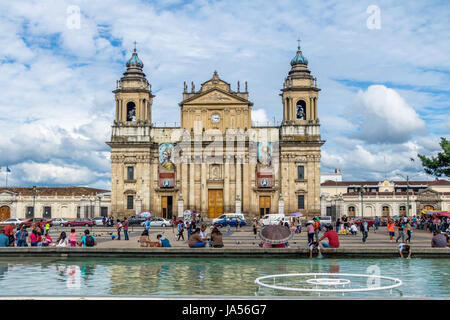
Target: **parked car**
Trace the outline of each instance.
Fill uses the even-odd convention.
[[[172,226],[172,222],[171,220],[167,220],[163,218],[152,218],[150,221],[150,226],[153,227],[167,227]],[[145,226],[145,221],[141,223],[141,226]]]
[[[223,218],[225,219],[217,220],[216,220],[214,224],[219,226],[220,227],[224,227],[228,225],[233,226],[235,227],[237,224],[237,218]],[[244,219],[242,220],[241,218],[240,222],[240,226],[245,226],[246,224],[246,220]]]
[[[47,222],[51,225],[49,226],[53,226],[53,224],[51,220],[49,220],[42,218],[32,218],[28,219],[19,223],[19,227],[22,227],[20,226],[25,225],[27,227],[31,227],[33,223],[33,222],[37,224],[43,222],[44,222],[45,225]]]
[[[213,219],[212,223],[215,224],[221,221],[225,220],[225,217],[228,221],[230,219],[234,219],[238,218],[242,221],[245,221],[245,218],[243,214],[239,213],[227,213],[222,215],[217,218]]]
[[[91,220],[95,222],[95,225],[99,226],[103,226],[103,218],[105,218],[101,216],[99,217],[95,217]]]
[[[23,222],[23,220],[19,218],[10,218],[4,221],[0,222],[0,225],[7,225],[9,224],[14,225],[18,225]]]
[[[51,220],[53,221],[52,222],[53,226],[65,226],[65,223],[68,222],[66,219],[62,218],[55,218]]]
[[[96,223],[92,220],[85,218],[77,218],[77,219],[70,221],[66,222],[65,226],[67,227],[78,226],[94,226],[95,224]]]
[[[372,227],[374,225],[375,221],[375,219],[373,218],[368,218],[370,217],[366,218],[365,218],[368,223],[368,227]],[[356,218],[352,220],[354,221],[353,222],[357,225],[359,226],[361,223],[361,218]]]
[[[146,218],[144,217],[136,216],[134,215],[127,218],[128,221],[130,226],[133,225],[141,225],[144,221],[145,223]]]

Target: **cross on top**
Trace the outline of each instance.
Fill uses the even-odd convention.
[[[298,40],[298,47],[300,50],[300,41],[302,40],[298,39],[297,42]]]
[[[134,52],[136,52],[136,46],[137,42],[135,40],[134,42]]]

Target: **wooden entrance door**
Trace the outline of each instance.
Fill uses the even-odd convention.
[[[6,220],[10,218],[10,208],[7,206],[4,206],[0,207],[0,221],[2,221]]]
[[[218,217],[223,214],[223,190],[221,189],[209,189],[208,192],[208,218],[212,219]]]
[[[172,219],[172,207],[173,209],[172,201],[173,197],[171,196],[162,196],[161,199],[161,211],[163,218],[168,219]]]
[[[260,216],[262,217],[265,215],[270,213],[271,201],[271,200],[270,196],[261,196],[260,195],[259,200]]]

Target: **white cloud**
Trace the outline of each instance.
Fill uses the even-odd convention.
[[[251,119],[252,121],[260,124],[269,122],[266,112],[264,109],[254,109],[253,108],[251,116],[253,118]]]
[[[408,140],[415,135],[423,135],[426,131],[425,123],[419,116],[412,107],[408,105],[402,97],[394,90],[381,85],[372,85],[365,91],[359,91],[351,110],[353,117],[359,126],[359,132],[354,136],[369,143],[400,143]]]

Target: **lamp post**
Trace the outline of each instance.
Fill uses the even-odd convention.
[[[39,193],[40,192],[39,189],[38,190],[36,186],[34,186],[32,187],[33,197],[33,226],[35,223],[35,201],[36,197]]]
[[[364,187],[362,187],[361,190],[361,222],[362,222],[364,217],[363,210],[363,196],[365,191],[366,191]]]

